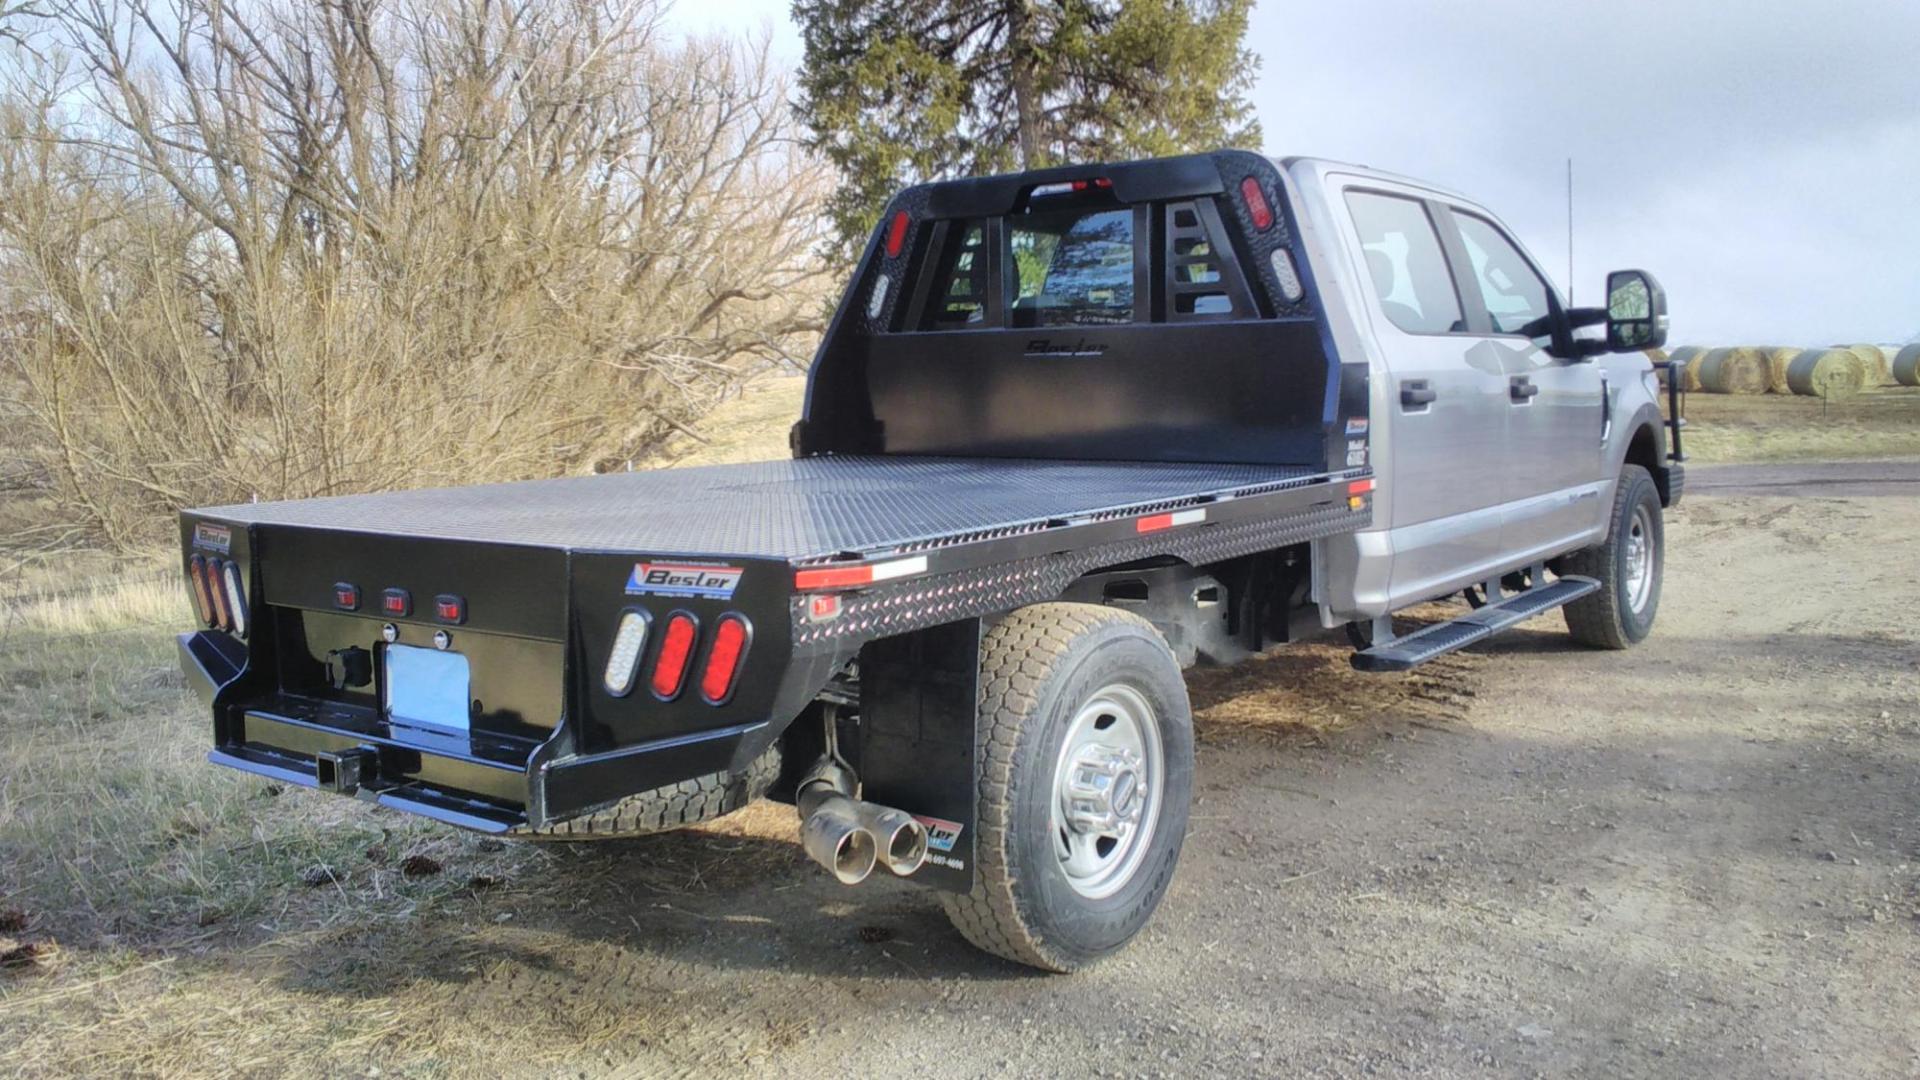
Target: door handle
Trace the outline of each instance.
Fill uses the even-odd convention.
[[[1510,382],[1510,397],[1516,403],[1526,401],[1539,393],[1539,386],[1532,384],[1528,376],[1514,376]]]
[[[1436,400],[1436,391],[1431,388],[1429,380],[1419,379],[1417,380],[1403,380],[1400,385],[1400,399],[1404,408],[1414,408],[1430,404]]]

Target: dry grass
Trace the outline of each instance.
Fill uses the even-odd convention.
[[[1683,436],[1686,452],[1694,463],[1821,460],[1920,455],[1920,388],[1870,389],[1844,401],[1828,402],[1817,398],[1783,395],[1743,396],[1688,394],[1682,410],[1690,423]]]

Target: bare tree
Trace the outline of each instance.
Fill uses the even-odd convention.
[[[746,376],[770,365],[800,363],[817,332],[825,280],[818,260],[823,172],[797,145],[784,82],[761,44],[666,38],[654,0],[262,0],[171,0],[162,11],[141,0],[57,0],[28,40],[48,59],[26,65],[0,101],[0,287],[15,342],[1,359],[36,456],[70,517],[122,544],[148,539],[173,507],[196,502],[303,495],[580,472],[643,456],[665,433],[683,428]]]

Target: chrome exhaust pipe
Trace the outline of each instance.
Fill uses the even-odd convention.
[[[906,811],[861,801],[856,804],[862,826],[874,837],[878,847],[878,860],[896,875],[905,877],[912,874],[924,864],[928,853],[927,829]]]
[[[877,857],[876,836],[863,825],[857,802],[823,784],[803,789],[798,804],[802,814],[801,843],[808,856],[831,872],[842,884],[853,885],[863,881],[873,870]]]

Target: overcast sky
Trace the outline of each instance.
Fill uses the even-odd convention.
[[[1816,344],[1905,341],[1920,333],[1920,3],[1915,0],[1635,0],[1547,3],[1536,0],[1260,0],[1248,39],[1264,65],[1254,97],[1270,154],[1332,157],[1404,173],[1460,190],[1500,214],[1566,289],[1565,160],[1574,158],[1574,292],[1580,302],[1598,297],[1606,270],[1630,266],[1651,269],[1669,290],[1676,344]],[[784,0],[681,0],[673,18],[689,28],[773,29],[776,51],[797,65],[800,47]]]

